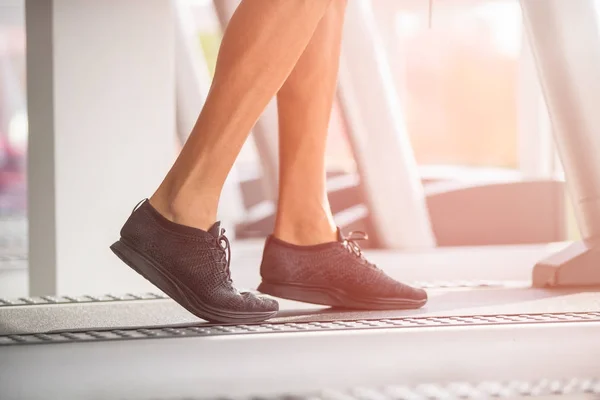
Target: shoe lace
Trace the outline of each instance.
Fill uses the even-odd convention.
[[[376,265],[366,260],[358,243],[357,241],[368,240],[368,236],[367,233],[360,231],[352,231],[347,235],[342,237],[342,245],[350,252],[363,262],[372,267],[378,269]]]
[[[220,261],[226,263],[226,274],[228,283],[232,285],[231,273],[230,268],[231,256],[231,252],[229,239],[225,235],[225,229],[221,228],[220,232],[216,239],[217,246],[219,247],[221,256],[221,260]]]

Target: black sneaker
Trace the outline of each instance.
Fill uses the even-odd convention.
[[[209,322],[240,323],[259,322],[274,316],[278,310],[278,303],[274,300],[258,296],[248,292],[240,293],[233,286],[229,270],[230,256],[229,242],[218,222],[206,231],[174,223],[165,218],[153,208],[147,199],[136,207],[120,232],[121,238],[111,246],[111,250],[128,265],[193,314]]]
[[[408,286],[393,279],[364,258],[360,248],[356,242],[367,238],[363,232],[352,232],[348,237],[344,237],[338,228],[338,241],[310,246],[299,246],[287,243],[272,236],[268,237],[265,245],[261,267],[262,282],[258,288],[260,292],[281,298],[316,304],[354,309],[380,310],[421,308],[427,301],[427,294],[424,290]]]

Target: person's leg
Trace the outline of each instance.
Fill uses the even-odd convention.
[[[272,0],[266,1],[244,0],[237,9],[225,32],[219,54],[212,86],[197,122],[174,165],[150,201],[157,210],[172,221],[206,230],[215,221],[219,197],[225,180],[250,130],[270,100],[278,91],[301,55],[331,0]]]
[[[243,0],[232,18],[224,35],[217,62],[215,76],[208,96],[194,129],[169,173],[149,201],[142,201],[134,210],[120,232],[121,238],[110,247],[118,257],[195,315],[211,321],[240,323],[261,321],[274,315],[278,308],[277,302],[248,292],[240,293],[233,286],[229,271],[230,254],[229,243],[219,222],[215,222],[220,193],[225,180],[251,128],[269,101],[278,91],[300,57],[332,0]]]
[[[346,5],[346,0],[333,0],[318,26],[309,44],[277,95],[279,123],[279,187],[278,206],[274,234],[277,238],[291,243],[307,245],[336,240],[336,230],[326,193],[325,149],[331,111],[336,89],[343,24]]]
[[[258,291],[282,298],[345,308],[382,309],[419,308],[427,302],[427,295],[424,290],[411,287],[391,278],[364,257],[356,241],[365,238],[358,234],[346,236],[335,227],[326,192],[325,149],[329,120],[335,93],[344,12],[346,0],[333,0],[304,53],[278,94],[280,155],[280,188],[275,232],[266,241],[261,267],[262,282]]]

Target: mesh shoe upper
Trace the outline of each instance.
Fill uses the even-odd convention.
[[[294,284],[337,289],[356,296],[374,298],[401,298],[417,300],[427,299],[427,293],[421,289],[414,288],[394,280],[373,264],[366,260],[353,240],[348,240],[338,233],[338,241],[311,246],[298,246],[284,242],[272,236],[268,238],[265,246],[261,268],[261,275],[264,281],[272,283]]]
[[[121,237],[127,244],[168,271],[194,292],[200,301],[215,308],[234,311],[262,311],[277,310],[277,302],[268,298],[256,296],[250,293],[240,293],[233,287],[230,276],[227,253],[228,242],[218,222],[206,231],[174,223],[166,219],[153,208],[147,200],[132,213],[121,230]]]

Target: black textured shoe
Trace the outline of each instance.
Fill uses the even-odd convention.
[[[147,199],[136,207],[120,232],[121,238],[111,246],[111,250],[128,265],[193,314],[208,321],[214,322],[237,323],[259,322],[274,316],[278,310],[278,303],[274,300],[258,296],[248,292],[240,293],[233,286],[229,270],[230,254],[229,242],[218,222],[206,231],[174,223],[165,218],[152,207]]]
[[[411,287],[393,279],[365,259],[356,241],[366,239],[366,234],[359,232],[352,232],[348,237],[344,237],[338,228],[338,241],[311,246],[299,246],[287,243],[272,236],[268,237],[265,246],[261,268],[262,282],[258,288],[260,292],[281,298],[323,305],[356,309],[380,310],[421,308],[427,301],[427,295],[424,290]]]

